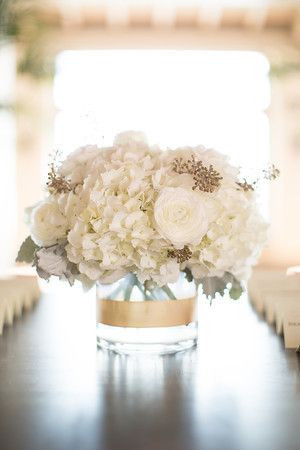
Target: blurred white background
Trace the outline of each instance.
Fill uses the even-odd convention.
[[[265,185],[261,193],[262,211],[271,221],[270,240],[259,264],[270,266],[286,266],[300,263],[300,229],[299,197],[300,191],[300,90],[300,12],[298,2],[246,0],[204,2],[199,0],[153,1],[137,2],[133,0],[116,1],[106,0],[48,0],[44,2],[22,0],[15,3],[13,12],[2,7],[0,16],[0,158],[1,210],[5,219],[0,222],[0,272],[13,263],[18,246],[28,233],[24,220],[24,208],[37,202],[45,194],[41,187],[46,178],[50,152],[58,148],[65,155],[78,146],[88,142],[106,145],[111,143],[115,134],[125,129],[145,130],[150,142],[167,147],[201,144],[215,148],[229,155],[234,163],[246,167],[245,174],[254,179],[257,172],[270,161],[281,168],[281,178],[270,187]]]

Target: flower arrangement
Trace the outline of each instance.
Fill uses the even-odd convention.
[[[267,226],[257,209],[255,187],[240,178],[239,169],[230,165],[226,156],[202,146],[181,148],[163,151],[159,148],[149,146],[142,132],[125,132],[116,136],[112,147],[106,148],[90,145],[77,149],[58,165],[55,160],[50,167],[45,199],[28,210],[28,222],[31,236],[22,244],[18,257],[19,261],[32,262],[41,278],[49,279],[52,275],[68,280],[71,285],[78,279],[85,285],[113,283],[129,274],[134,274],[140,285],[161,287],[176,282],[181,272],[185,272],[187,278],[201,284],[205,293],[213,298],[218,291],[222,294],[228,288],[232,298],[238,298],[241,292],[241,282],[247,278],[265,240]],[[275,167],[266,177],[274,178],[277,174]]]

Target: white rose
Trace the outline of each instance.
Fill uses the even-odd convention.
[[[161,192],[155,203],[154,209],[154,213],[157,229],[163,237],[171,241],[174,247],[181,248],[185,245],[191,244],[195,245],[199,244],[203,237],[206,233],[208,228],[208,224],[206,212],[200,195],[193,191],[181,187],[173,188],[164,188]]]
[[[59,209],[58,205],[59,204],[49,201],[39,203],[32,211],[30,221],[30,229],[32,238],[37,245],[46,247],[57,243],[59,239],[66,237],[67,231],[67,223],[66,219]]]

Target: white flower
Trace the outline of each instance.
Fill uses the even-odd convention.
[[[121,270],[115,270],[107,271],[101,276],[99,281],[103,284],[110,284],[115,282],[121,279],[127,275],[128,273],[128,271],[119,269]]]
[[[95,159],[101,152],[99,148],[95,145],[86,145],[88,146],[81,147],[69,154],[65,161],[63,161],[61,166],[59,170],[60,174],[70,180],[70,182],[75,184],[80,183],[85,179],[89,173],[91,167]]]
[[[178,280],[180,273],[180,267],[178,263],[174,260],[171,260],[166,262],[166,263],[161,265],[160,270],[160,274],[158,275],[154,274],[153,279],[160,287],[169,283],[174,283]]]
[[[240,280],[246,279],[249,273],[249,269],[257,260],[260,250],[265,242],[266,238],[266,224],[258,212],[255,200],[255,196],[244,193],[235,189],[220,189],[214,199],[215,219],[210,223],[207,235],[207,242],[203,248],[203,243],[198,247],[193,248],[193,256],[187,263],[195,278],[201,278],[205,276],[223,276],[225,272],[230,272]]]
[[[114,143],[115,146],[121,146],[125,147],[142,145],[143,146],[147,145],[147,140],[146,136],[143,132],[137,131],[126,131],[120,133],[115,136]]]
[[[200,195],[194,191],[179,187],[177,188],[166,188],[162,190],[155,203],[154,210],[154,215],[157,228],[160,234],[167,239],[177,248],[181,248],[185,245],[191,244],[195,245],[199,244],[203,237],[206,233],[208,228],[208,220],[204,204]]]
[[[100,267],[99,263],[95,261],[88,261],[84,262],[80,262],[78,267],[80,272],[88,277],[89,279],[94,281],[99,280],[103,272]]]
[[[67,234],[67,221],[65,216],[60,212],[58,204],[53,200],[49,200],[38,204],[31,212],[30,225],[30,229],[32,238],[37,245],[46,247],[57,243],[61,239],[65,238]]]
[[[77,218],[82,212],[86,207],[88,203],[89,194],[84,191],[81,185],[77,187],[75,192],[73,191],[68,192],[59,194],[56,198],[61,213],[65,216],[67,221],[70,229],[76,222]]]

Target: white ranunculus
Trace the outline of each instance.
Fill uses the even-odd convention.
[[[200,195],[194,191],[184,188],[178,187],[176,188],[164,188],[161,192],[155,203],[154,210],[154,215],[157,229],[162,236],[170,241],[176,248],[181,248],[185,245],[191,244],[195,245],[199,244],[203,237],[206,233],[208,228],[208,221],[204,205]]]
[[[42,247],[50,246],[57,243],[61,239],[66,237],[67,231],[67,221],[64,215],[60,212],[58,204],[49,200],[38,204],[31,212],[30,229],[33,241],[38,245]]]

